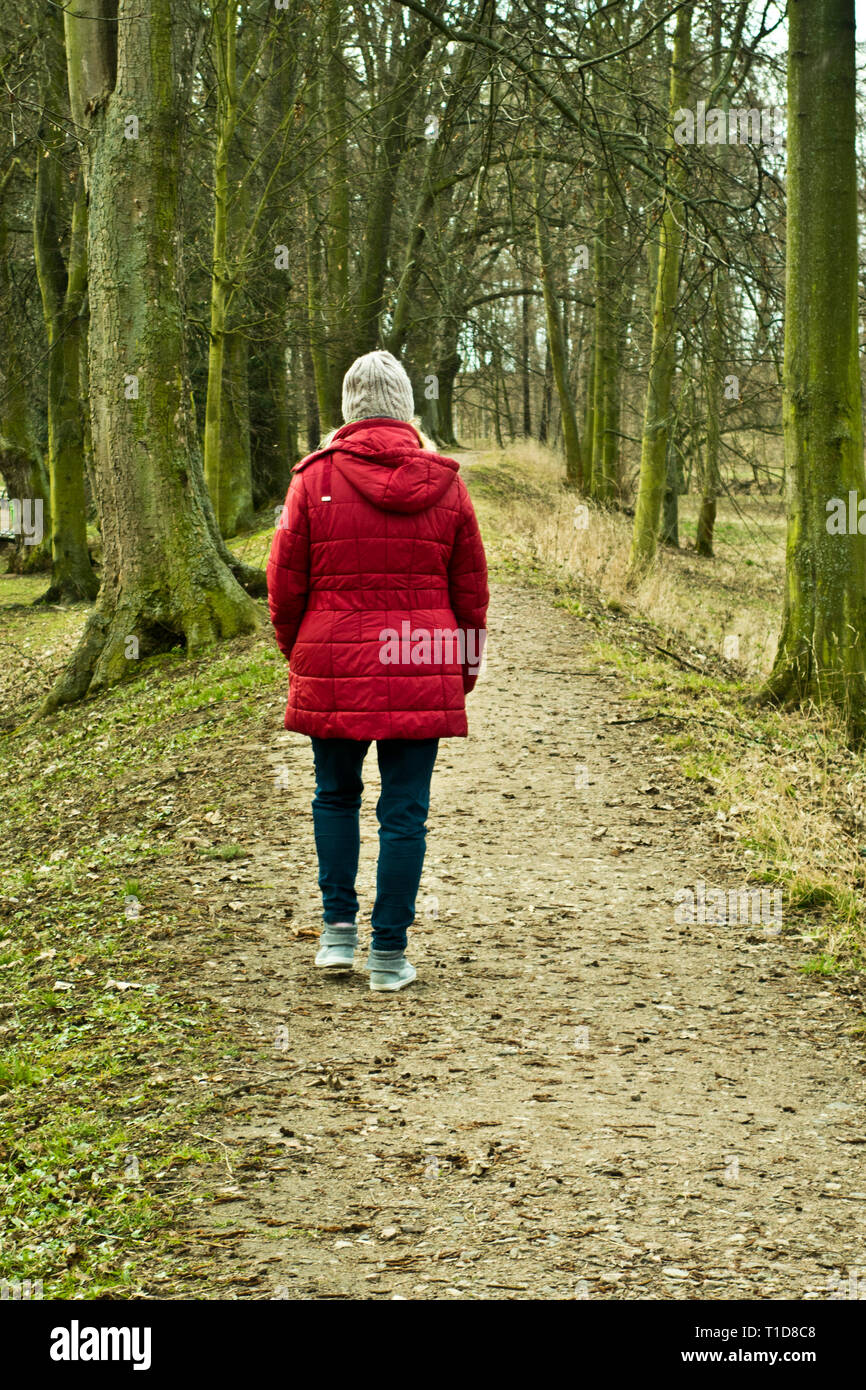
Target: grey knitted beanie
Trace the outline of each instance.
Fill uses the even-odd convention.
[[[342,391],[342,413],[345,422],[380,416],[410,422],[414,414],[414,399],[410,379],[399,361],[387,351],[377,350],[356,359],[344,377]]]

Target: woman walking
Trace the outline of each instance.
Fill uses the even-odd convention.
[[[382,787],[378,803],[379,853],[368,968],[373,991],[397,991],[412,983],[417,973],[404,956],[423,865],[431,778],[440,738],[467,735],[465,697],[476,683],[484,641],[488,596],[486,560],[474,510],[456,462],[432,452],[413,425],[414,403],[409,377],[391,354],[379,350],[358,358],[343,378],[343,425],[296,467],[273,543],[268,566],[269,606],[278,644],[291,666],[285,727],[311,736],[317,787],[312,805],[324,923],[315,965],[329,971],[351,970],[358,941],[356,890],[363,759],[375,740]]]

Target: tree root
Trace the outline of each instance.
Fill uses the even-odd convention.
[[[257,630],[264,622],[261,610],[233,579],[226,578],[226,583],[185,598],[151,593],[124,596],[119,604],[113,605],[110,597],[105,597],[90,617],[71,660],[40,706],[37,718],[136,676],[140,659],[184,645],[190,656],[208,649],[217,642]]]
[[[98,576],[94,575],[92,585],[88,584],[83,591],[81,585],[71,580],[63,581],[56,583],[52,582],[44,593],[33,601],[33,607],[48,604],[64,604],[91,603],[96,599],[99,588]]]
[[[227,562],[232,573],[244,590],[249,594],[255,597],[267,596],[267,579],[265,571],[238,560],[227,551],[228,558]]]

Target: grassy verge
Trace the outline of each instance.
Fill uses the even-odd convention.
[[[558,460],[533,444],[481,454],[466,471],[488,544],[493,573],[543,586],[560,604],[591,622],[599,635],[591,650],[598,663],[619,668],[638,720],[654,723],[659,739],[678,753],[683,774],[701,783],[712,798],[716,835],[736,847],[749,881],[783,888],[785,931],[803,944],[803,969],[822,975],[850,975],[866,966],[866,763],[846,746],[842,727],[831,715],[779,712],[756,704],[753,695],[774,654],[782,591],[784,533],[779,498],[738,500],[720,505],[716,560],[698,559],[686,540],[694,513],[685,506],[681,551],[666,551],[635,593],[625,583],[631,528],[630,518],[590,507],[575,520],[576,499],[562,488]],[[737,661],[725,659],[725,650],[737,652]]]
[[[73,646],[86,615],[84,610],[29,607],[45,580],[0,578],[4,779],[1,818],[6,854],[0,870],[0,1290],[13,1298],[29,1291],[48,1298],[214,1297],[188,1241],[197,1210],[226,1182],[225,1150],[209,1136],[208,1116],[224,1107],[231,1072],[248,1043],[218,1004],[202,1000],[184,983],[230,931],[183,882],[202,861],[230,867],[237,856],[224,788],[233,748],[265,718],[276,724],[284,693],[284,664],[267,637],[239,641],[200,661],[188,662],[178,653],[143,663],[136,679],[101,698],[29,727],[24,720]],[[190,968],[176,971],[178,952]]]

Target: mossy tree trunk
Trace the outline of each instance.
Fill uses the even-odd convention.
[[[289,16],[295,23],[287,23],[287,15],[271,7],[267,22],[277,30],[264,58],[263,79],[255,103],[255,149],[259,190],[270,185],[263,214],[262,243],[269,252],[253,266],[250,297],[255,306],[256,329],[250,349],[249,368],[250,441],[254,507],[284,499],[290,480],[292,467],[299,457],[296,392],[290,387],[288,328],[292,283],[290,271],[276,250],[292,241],[290,214],[283,188],[270,182],[281,157],[273,137],[286,113],[295,106],[298,73],[304,56],[298,28],[303,15],[300,7]],[[292,350],[292,362],[299,363],[299,353]]]
[[[601,464],[600,456],[603,442],[603,407],[605,358],[604,349],[604,333],[609,306],[606,300],[604,226],[603,202],[606,182],[603,169],[600,164],[592,184],[596,226],[594,240],[594,306],[584,442],[587,461],[587,494],[595,498],[600,480]]]
[[[546,338],[545,349],[545,361],[543,377],[541,408],[539,414],[538,439],[539,443],[544,444],[548,443],[549,438],[553,388],[553,372],[549,338]]]
[[[676,366],[676,331],[675,312],[678,297],[682,248],[682,194],[687,176],[685,161],[677,157],[673,133],[673,114],[686,104],[689,93],[692,5],[685,5],[677,14],[671,69],[670,98],[671,131],[669,136],[668,185],[659,238],[652,341],[642,440],[640,474],[630,557],[630,573],[633,581],[643,572],[655,556],[658,538],[661,508],[666,486],[672,393]]]
[[[788,517],[785,602],[782,630],[774,667],[764,689],[767,696],[780,703],[834,705],[845,713],[853,742],[862,740],[866,727],[866,536],[846,526],[840,535],[829,529],[828,502],[865,494],[862,418],[858,349],[858,257],[854,0],[789,0],[787,269],[783,413]]]
[[[33,423],[26,401],[7,398],[0,413],[0,477],[6,485],[8,497],[22,502],[26,499],[31,508],[30,516],[35,518],[35,505],[41,502],[43,534],[39,543],[29,544],[22,531],[17,537],[7,563],[7,571],[14,574],[27,575],[51,571],[50,535],[45,530],[50,518],[50,494],[47,470],[39,455],[32,427]],[[0,371],[0,390],[4,389],[6,380],[5,365]]]
[[[219,508],[220,526],[224,536],[230,537],[251,526],[254,517],[249,404],[249,341],[244,328],[227,329],[224,336],[223,380],[221,389],[220,432]]]
[[[204,436],[204,474],[218,523],[224,536],[233,535],[252,520],[252,483],[250,457],[247,338],[235,321],[239,310],[239,268],[236,263],[237,235],[248,222],[247,185],[237,144],[241,102],[238,77],[238,0],[218,0],[213,9],[213,38],[217,86],[216,138],[214,160],[214,213],[207,393]]]
[[[439,386],[438,417],[438,440],[444,446],[456,447],[458,443],[455,430],[454,413],[454,391],[455,381],[460,369],[462,359],[456,348],[456,342],[452,342],[450,349],[446,347],[440,357],[437,375]],[[452,335],[456,340],[456,326]]]
[[[720,469],[724,326],[721,287],[719,282],[721,271],[717,266],[709,308],[709,319],[703,368],[706,415],[706,442],[699,478],[701,492],[696,539],[696,552],[703,557],[712,557],[718,494],[721,486]]]
[[[706,558],[712,557],[718,497],[721,486],[721,421],[725,306],[723,301],[722,260],[721,255],[715,269],[709,305],[702,370],[706,413],[706,440],[703,458],[699,468],[700,500],[696,531],[696,553]],[[718,84],[722,63],[722,12],[718,10],[712,14],[710,28],[712,49],[714,54],[712,66],[714,85]],[[724,167],[727,147],[722,145],[716,153],[720,163]],[[725,95],[720,103],[726,114],[731,103]]]
[[[281,345],[272,356],[269,369],[278,390],[281,379],[274,360],[280,355],[285,363],[285,314],[288,288],[286,270],[278,267],[264,227],[277,201],[277,177],[289,162],[295,109],[301,7],[279,12],[266,0],[219,0],[213,7],[213,44],[217,82],[217,110],[214,167],[214,217],[207,402],[205,425],[205,476],[223,535],[232,536],[253,521],[253,490],[250,406],[251,337],[275,330]],[[253,311],[251,281],[276,274],[278,280],[265,295],[268,307],[264,314]],[[287,405],[287,387],[282,387],[281,400],[284,412]]]
[[[134,673],[138,658],[181,644],[194,653],[215,641],[255,629],[262,617],[230,568],[231,559],[220,540],[204,482],[185,360],[178,196],[184,114],[181,75],[193,60],[193,38],[171,0],[118,0],[115,23],[105,0],[75,0],[65,12],[70,97],[74,122],[85,139],[85,171],[89,197],[88,247],[90,311],[89,362],[95,479],[104,550],[103,580],[97,604],[69,665],[46,699],[46,712]]]
[[[302,379],[305,421],[306,451],[311,453],[324,433],[320,421],[313,356],[309,335],[302,340],[300,351],[303,369]]]
[[[328,370],[332,377],[331,398],[341,402],[343,377],[355,356],[353,342],[354,326],[350,290],[350,203],[345,58],[343,50],[342,22],[343,0],[324,0],[325,78],[323,98],[325,135],[328,149],[328,170],[327,251],[325,268],[327,297]]]
[[[682,490],[682,472],[679,451],[676,440],[672,435],[669,441],[666,465],[666,476],[659,538],[661,543],[673,548],[679,548],[679,497]]]
[[[522,435],[527,439],[532,437],[531,345],[530,324],[530,296],[524,293],[521,297],[521,335],[520,342],[521,364],[521,389]]]
[[[39,147],[34,204],[34,254],[49,347],[47,365],[48,466],[51,494],[51,534],[52,579],[44,600],[93,601],[99,586],[87,547],[83,413],[80,392],[80,361],[86,340],[83,315],[87,288],[87,214],[83,176],[79,171],[69,219],[64,208],[64,128],[58,114],[68,109],[67,83],[62,14],[59,10],[47,14],[43,40],[44,82],[41,94],[42,111],[38,132]]]
[[[308,104],[319,117],[323,142],[320,161],[326,173],[326,184],[321,189],[311,173],[308,179],[305,207],[306,225],[307,325],[321,431],[326,433],[341,424],[342,379],[355,354],[359,329],[350,276],[350,208],[348,131],[345,58],[342,46],[342,0],[324,0],[320,10],[320,30],[323,56],[317,79],[309,84]]]
[[[50,531],[50,493],[48,475],[39,451],[28,393],[20,386],[22,364],[18,356],[4,349],[0,361],[0,389],[4,397],[0,414],[0,478],[5,484],[9,498],[22,502],[26,499],[32,508],[31,515],[35,520],[37,504],[41,504],[43,535],[38,543],[29,544],[22,532],[18,535],[8,561],[8,573],[29,574],[51,571]]]
[[[39,543],[28,545],[22,532],[17,539],[8,561],[8,572],[22,574],[46,571],[51,569],[50,524],[50,498],[48,476],[39,446],[27,363],[22,350],[23,332],[18,322],[10,266],[10,254],[7,221],[7,193],[11,183],[21,172],[18,160],[13,158],[0,182],[0,318],[7,329],[0,337],[0,476],[5,484],[9,498],[21,501],[28,499],[35,511],[36,504],[41,502],[43,537]]]
[[[326,306],[323,291],[323,248],[318,203],[314,190],[308,189],[305,202],[307,319],[309,346],[309,357],[312,369],[319,425],[323,435],[342,423],[341,407],[341,385],[329,354]]]
[[[283,498],[290,483],[292,466],[299,458],[297,413],[293,395],[290,389],[285,334],[280,334],[258,347],[249,362],[250,416],[250,437],[254,507],[260,507],[268,502]]]
[[[237,110],[236,74],[237,6],[234,0],[217,0],[212,16],[217,80],[217,107],[214,164],[214,200],[208,372],[204,434],[204,473],[216,519],[224,533],[221,441],[223,416],[222,402],[225,374],[226,348],[226,326],[230,286],[228,256],[229,147],[234,133]]]
[[[617,251],[618,239],[609,174],[601,168],[598,179],[599,227],[596,245],[596,295],[592,379],[593,399],[592,414],[591,495],[600,502],[611,503],[619,491],[621,387],[622,370],[620,356],[621,330],[620,318],[624,307]]]
[[[595,451],[594,435],[595,429],[595,388],[596,366],[596,341],[594,336],[589,345],[586,387],[583,421],[583,444],[588,467],[587,490],[592,496],[594,481],[592,470]]]
[[[533,217],[546,317],[547,336],[553,377],[560,406],[566,470],[566,484],[581,491],[584,485],[584,462],[577,422],[576,408],[569,381],[566,340],[564,322],[555,282],[555,266],[544,201],[543,165],[540,158],[534,158],[532,176]]]

